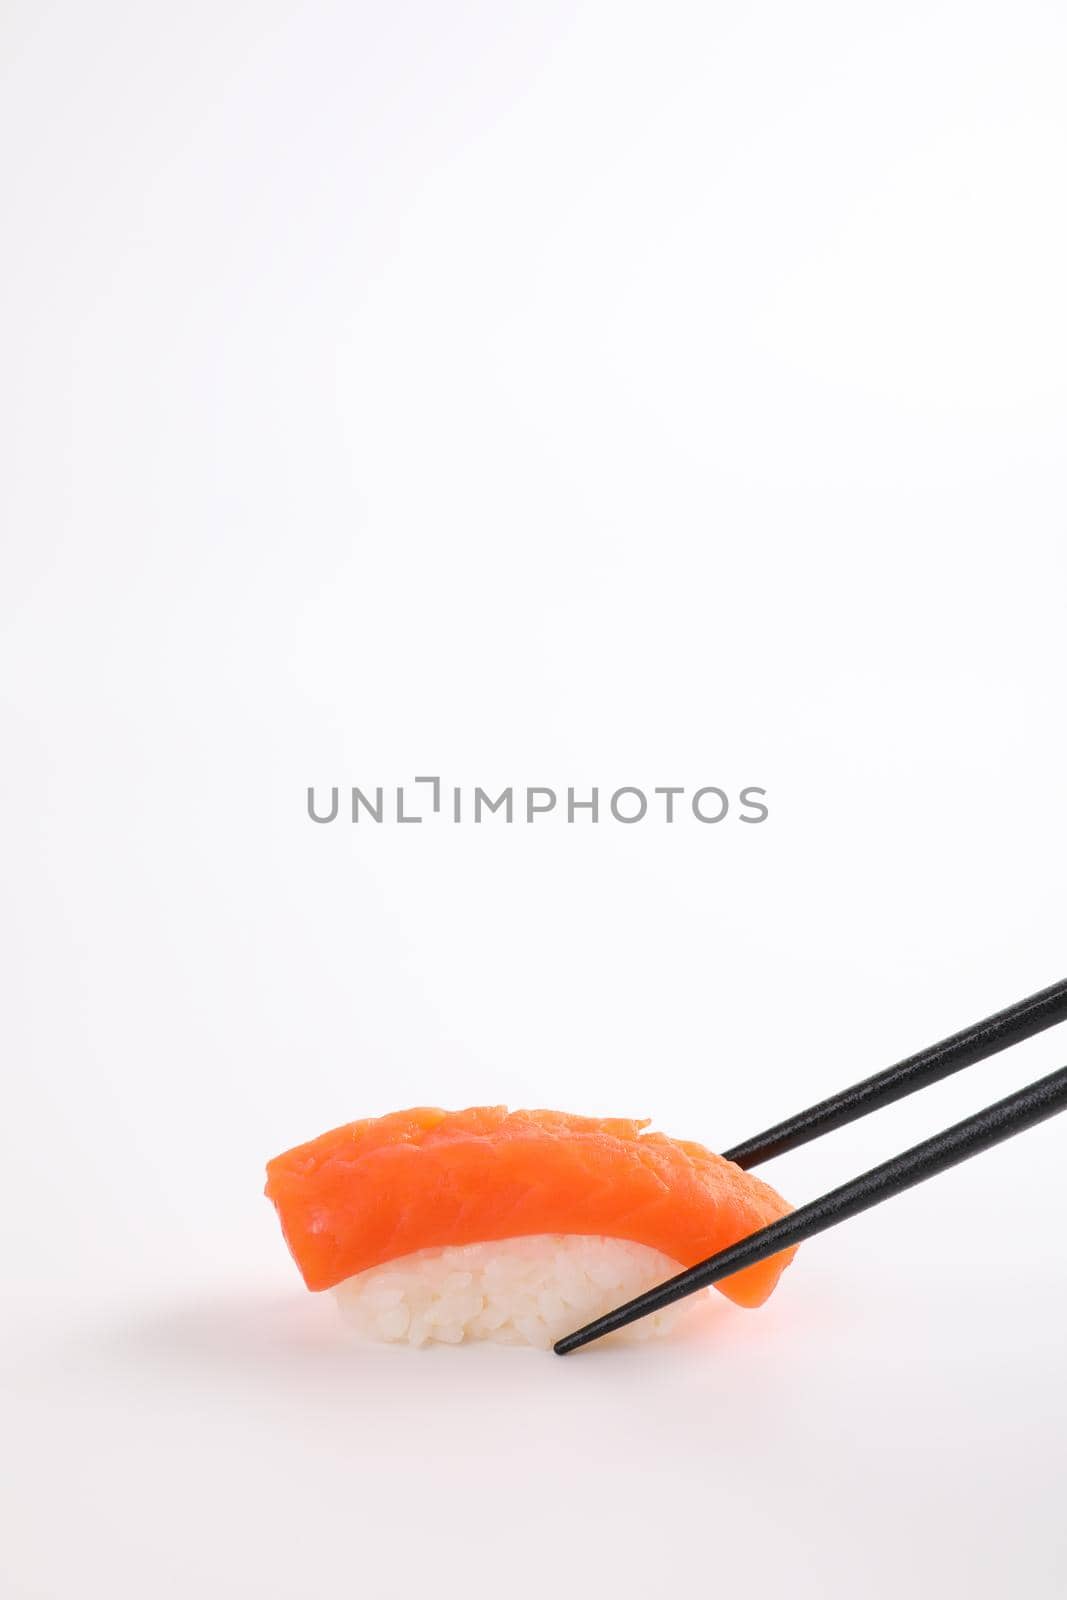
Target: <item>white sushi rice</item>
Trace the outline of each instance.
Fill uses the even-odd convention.
[[[346,1321],[365,1339],[421,1346],[431,1342],[458,1344],[466,1339],[549,1348],[557,1338],[682,1270],[677,1262],[652,1248],[617,1238],[550,1234],[425,1250],[373,1267],[346,1280],[333,1289]],[[691,1301],[685,1301],[629,1325],[612,1337],[637,1342],[668,1332]]]

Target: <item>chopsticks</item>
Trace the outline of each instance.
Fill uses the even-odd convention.
[[[956,1124],[796,1210],[555,1342],[554,1351],[561,1356],[819,1233],[1067,1109],[1067,1070],[1066,1066]],[[1067,980],[1032,996],[736,1146],[726,1157],[747,1168],[806,1142],[1049,1027],[1067,1017],[1067,984]]]
[[[724,1157],[747,1170],[864,1116],[1067,1019],[1067,980],[1063,980],[905,1059],[723,1152]]]

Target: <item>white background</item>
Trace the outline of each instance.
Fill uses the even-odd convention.
[[[305,1294],[260,1192],[264,1158],[341,1121],[410,1104],[499,1102],[638,1116],[717,1148],[1066,972],[1064,819],[1067,22],[1057,4],[305,3],[69,4],[5,0],[0,38],[2,473],[2,1204],[6,1224],[4,1592],[21,1597],[559,1594],[741,1584],[756,1598],[1065,1592],[1065,1127],[1053,1123],[805,1247],[766,1309],[743,1314],[718,1298],[689,1334],[660,1348],[556,1358],[506,1350],[363,1351],[344,1342],[330,1301]],[[419,772],[470,785],[764,785],[772,812],[766,825],[312,826],[305,787],[404,783]],[[1053,1033],[766,1169],[799,1202],[1067,1059],[1067,1041]]]

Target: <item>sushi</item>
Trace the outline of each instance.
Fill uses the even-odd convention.
[[[417,1345],[481,1339],[546,1348],[563,1333],[776,1220],[793,1209],[772,1187],[696,1143],[648,1131],[648,1121],[590,1118],[549,1110],[510,1110],[500,1106],[451,1111],[419,1107],[338,1127],[269,1161],[265,1192],[276,1207],[285,1239],[309,1290],[333,1289],[346,1317],[364,1337]],[[767,1299],[793,1254],[792,1249],[737,1273],[714,1286],[738,1305],[755,1308]],[[668,1331],[682,1308],[674,1306],[625,1330],[619,1337],[644,1338]]]

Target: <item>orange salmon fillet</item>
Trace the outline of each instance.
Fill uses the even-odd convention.
[[[422,1249],[552,1233],[617,1237],[650,1246],[688,1267],[791,1211],[792,1207],[769,1185],[698,1144],[646,1131],[647,1121],[588,1118],[550,1110],[509,1110],[498,1105],[454,1112],[421,1107],[346,1124],[269,1161],[266,1193],[277,1209],[286,1241],[309,1289],[322,1290],[371,1267]],[[768,1297],[795,1251],[787,1250],[715,1285],[740,1306],[757,1307]]]

